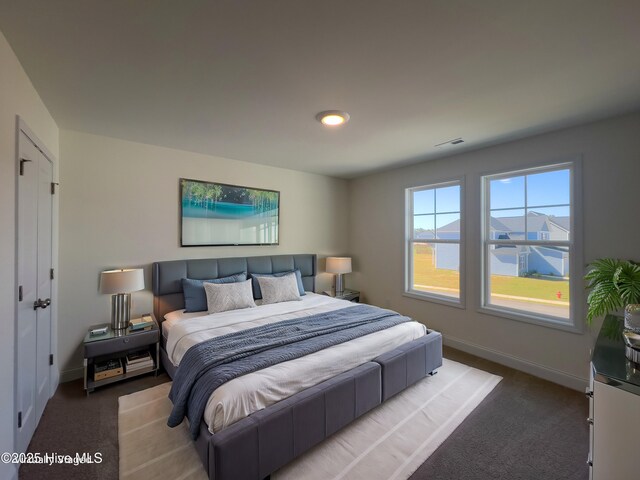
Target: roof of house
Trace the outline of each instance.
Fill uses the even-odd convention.
[[[549,216],[549,221],[554,224],[567,231],[571,230],[570,229],[570,217],[568,216],[551,216],[550,218]]]
[[[549,216],[545,214],[541,214],[536,212],[529,212],[527,217],[528,225],[528,231],[532,232],[537,231],[550,231],[547,222],[552,223],[565,230],[569,230],[570,217],[566,216]],[[491,229],[495,231],[512,232],[524,232],[525,229],[524,216],[513,216],[509,217],[491,217]],[[460,220],[458,219],[438,229],[438,232],[460,232]]]
[[[509,232],[525,232],[525,216],[513,216],[511,217],[499,217],[499,222],[505,227],[503,228],[491,226],[495,230]],[[527,216],[527,223],[528,231],[549,231],[548,227],[546,226],[547,216],[543,216],[530,213]]]

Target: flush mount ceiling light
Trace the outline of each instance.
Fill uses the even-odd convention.
[[[337,126],[343,125],[348,121],[350,117],[348,113],[342,111],[334,110],[329,110],[320,112],[316,115],[316,119],[324,125],[332,127]]]

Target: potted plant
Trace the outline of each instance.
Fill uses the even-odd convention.
[[[627,306],[625,314],[625,326],[634,330],[640,327],[640,325],[627,325],[628,320],[633,322],[633,316],[638,321],[637,313],[640,307],[634,306],[640,303],[640,265],[630,261],[606,258],[596,260],[590,264],[590,270],[585,277],[588,282],[587,288],[591,290],[587,300],[588,304],[587,321],[589,325],[595,317],[615,312]]]

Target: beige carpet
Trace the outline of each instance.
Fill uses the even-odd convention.
[[[273,480],[358,479],[395,479],[406,480],[436,449],[499,382],[502,378],[447,359],[437,375],[424,379],[353,423],[271,476]],[[170,382],[149,389],[119,398],[118,426],[120,479],[161,480],[198,480],[207,478],[184,424],[174,429],[165,426],[172,405],[167,397]]]

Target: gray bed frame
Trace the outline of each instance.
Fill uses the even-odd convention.
[[[381,355],[373,360],[303,391],[253,414],[212,435],[203,420],[200,426],[200,433],[195,443],[196,449],[211,480],[257,480],[268,478],[271,474],[359,417],[427,375],[432,374],[442,365],[442,338],[439,332],[428,330],[427,335]],[[276,273],[300,269],[305,290],[315,292],[315,278],[317,270],[317,258],[314,254],[165,261],[154,263],[152,268],[155,318],[161,323],[168,312],[184,308],[181,278],[209,279],[232,275],[244,271],[248,273]],[[165,369],[172,379],[176,369],[169,360],[165,349],[166,341],[163,336],[161,346],[161,359]]]

